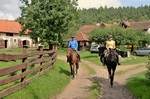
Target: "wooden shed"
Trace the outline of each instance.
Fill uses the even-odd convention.
[[[90,43],[89,37],[85,34],[81,32],[79,34],[78,32],[75,36],[75,38],[78,42],[78,46],[79,44],[78,50],[81,51],[85,50],[89,48],[90,44],[89,41]]]

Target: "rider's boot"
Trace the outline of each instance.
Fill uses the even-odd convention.
[[[117,64],[120,65],[122,64],[119,62],[119,58],[117,54]]]

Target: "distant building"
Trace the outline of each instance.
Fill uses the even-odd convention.
[[[29,33],[28,35],[28,31],[24,34],[21,36],[19,35],[19,31],[21,31],[21,24],[18,22],[11,21],[7,20],[0,20],[0,48],[19,48],[24,46],[22,45],[28,45],[30,47],[34,47],[35,45],[33,44],[33,40],[31,39]]]
[[[91,32],[95,29],[99,28],[100,26],[100,24],[98,23],[95,25],[86,25],[82,27],[78,30],[77,31],[75,37],[76,41],[77,40],[79,44],[79,50],[82,51],[80,50],[85,50],[90,48],[90,42],[91,44],[90,39],[86,34],[87,34]]]
[[[136,22],[130,22],[126,20],[126,21],[121,22],[121,26],[125,28],[139,29],[140,29],[146,32],[150,33],[150,21],[146,21]]]
[[[90,46],[89,42],[90,42],[89,38],[86,34],[82,33],[77,33],[75,36],[75,38],[78,42],[79,47],[77,48],[81,51],[82,50],[84,50],[88,49],[89,44]]]
[[[98,24],[94,25],[86,25],[82,27],[78,30],[77,29],[77,33],[89,33],[95,29],[100,27],[100,25]]]

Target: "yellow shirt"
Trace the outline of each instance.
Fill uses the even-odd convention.
[[[106,43],[108,47],[109,48],[114,49],[115,41],[111,40],[112,41],[106,41]]]

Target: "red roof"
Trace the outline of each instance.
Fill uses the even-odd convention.
[[[111,27],[111,24],[108,24],[103,22],[102,25],[106,27]]]
[[[136,22],[132,22],[124,21],[123,24],[128,27],[130,27],[136,29],[149,29],[150,27],[150,21],[146,21]]]
[[[75,35],[75,39],[78,41],[89,41],[89,38],[86,34],[82,33],[78,33]]]
[[[123,22],[123,24],[129,27],[131,26],[130,22],[126,20],[126,21]]]
[[[17,33],[15,34],[19,33],[20,30],[21,32],[21,27],[22,27],[20,23],[18,22],[6,20],[0,20],[0,32],[7,33]],[[24,34],[29,34],[27,32]]]
[[[82,27],[76,32],[79,33],[88,33],[95,29],[99,27],[99,25],[87,25]]]
[[[131,26],[129,27],[136,29],[149,29],[150,27],[150,21],[144,21],[140,22],[130,22]]]

